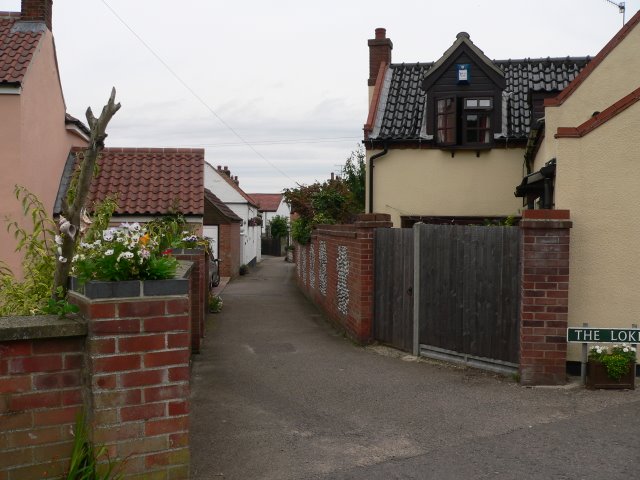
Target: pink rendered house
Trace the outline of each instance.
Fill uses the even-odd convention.
[[[19,221],[22,216],[21,208],[13,193],[15,185],[22,185],[38,196],[51,214],[64,165],[72,146],[87,146],[88,131],[82,123],[67,114],[60,80],[52,31],[52,0],[22,0],[21,12],[0,12],[0,224],[0,260],[4,260],[15,273],[20,275],[20,256],[15,251],[15,239],[5,231],[4,218],[8,216]]]

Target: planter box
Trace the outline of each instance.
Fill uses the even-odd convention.
[[[590,389],[635,389],[635,363],[631,363],[629,366],[629,371],[618,380],[611,379],[608,375],[606,366],[600,362],[590,361],[588,363],[586,387]]]
[[[128,298],[171,295],[180,295],[189,293],[189,278],[191,266],[191,262],[180,261],[174,279],[155,280],[102,281],[92,280],[81,286],[75,277],[70,277],[70,290],[75,291],[91,299]]]

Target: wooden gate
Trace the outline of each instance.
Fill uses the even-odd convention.
[[[487,360],[510,367],[516,367],[519,360],[519,264],[520,232],[516,227],[453,226],[420,224],[415,227],[419,246],[419,263],[420,275],[418,279],[420,295],[418,300],[419,340],[421,353],[433,356],[452,354],[481,363]]]
[[[411,229],[376,229],[375,240],[375,296],[373,332],[376,340],[402,350],[433,357],[457,360],[489,368],[512,369],[517,366],[519,354],[519,320],[520,274],[519,270],[520,230],[516,227],[459,226],[417,224]],[[414,312],[414,293],[417,297]],[[414,254],[414,241],[417,245]],[[414,267],[417,271],[414,279]]]
[[[413,229],[396,229],[382,228],[375,231],[375,294],[373,334],[375,339],[383,343],[405,351],[411,351],[413,342]]]

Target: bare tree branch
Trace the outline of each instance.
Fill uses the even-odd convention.
[[[104,146],[104,141],[107,137],[106,130],[108,124],[115,114],[121,107],[120,103],[115,103],[116,91],[113,87],[107,104],[103,108],[100,117],[96,119],[90,107],[87,109],[86,116],[90,129],[90,137],[89,144],[83,155],[80,166],[80,172],[76,188],[77,188],[72,204],[68,205],[64,202],[63,211],[60,226],[63,226],[62,217],[70,223],[65,226],[65,231],[61,230],[63,240],[54,278],[53,298],[60,299],[65,297],[67,288],[67,281],[71,267],[71,262],[75,252],[80,230],[80,216],[87,199],[97,159]]]

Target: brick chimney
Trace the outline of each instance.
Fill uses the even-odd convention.
[[[376,82],[381,63],[386,63],[387,65],[391,63],[391,56],[393,45],[391,40],[386,37],[386,28],[376,28],[375,33],[375,38],[368,40],[370,63],[370,73],[368,81],[368,86],[374,86]]]
[[[229,166],[224,166],[223,169],[223,173],[227,175],[227,176],[231,178],[231,173],[228,167]]]
[[[51,32],[52,28],[52,6],[53,0],[21,0],[21,20],[25,21],[44,22],[47,27]]]

